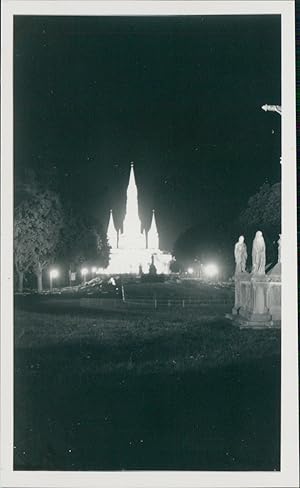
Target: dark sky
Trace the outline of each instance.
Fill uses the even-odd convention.
[[[228,225],[246,204],[249,197],[266,181],[272,183],[280,180],[280,116],[263,112],[260,107],[265,103],[281,104],[280,47],[280,16],[112,17],[62,17],[16,16],[15,20],[14,61],[15,153],[15,175],[20,178],[26,168],[34,169],[56,184],[62,198],[106,225],[109,208],[113,208],[117,222],[123,214],[130,162],[134,161],[139,194],[141,216],[147,227],[153,207],[157,212],[157,219],[163,247],[171,249],[177,236],[189,227],[203,225],[203,229]]]

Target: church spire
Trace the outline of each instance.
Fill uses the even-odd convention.
[[[127,190],[127,198],[129,194],[130,193],[134,192],[137,193],[137,189],[134,172],[134,164],[135,163],[131,162],[130,174],[128,187]]]
[[[155,210],[153,210],[152,213],[152,219],[150,228],[148,232],[148,248],[151,249],[159,249],[159,238],[156,221],[155,214]]]
[[[116,248],[117,246],[117,233],[114,224],[113,220],[112,209],[110,210],[110,214],[109,221],[107,231],[107,237],[108,243],[111,248]]]
[[[123,227],[123,233],[134,236],[140,236],[141,232],[141,223],[139,218],[138,207],[138,196],[137,189],[134,172],[134,164],[132,161],[131,165],[129,181],[127,192],[126,210],[124,222]]]

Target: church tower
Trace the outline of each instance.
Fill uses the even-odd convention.
[[[131,163],[129,182],[127,190],[126,199],[126,207],[125,216],[123,224],[123,233],[119,237],[119,248],[141,249],[146,247],[145,237],[141,231],[141,222],[139,217],[138,208],[138,195],[134,172],[134,165],[135,164]]]
[[[155,214],[155,210],[152,211],[152,219],[150,228],[148,232],[148,239],[147,241],[148,245],[148,249],[158,250],[159,248],[159,237],[157,229]]]

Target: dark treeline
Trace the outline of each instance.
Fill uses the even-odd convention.
[[[106,236],[101,223],[74,208],[68,201],[63,200],[53,184],[38,179],[34,172],[27,172],[25,179],[16,181],[14,220],[14,262],[18,283],[18,291],[23,292],[24,278],[31,282],[33,275],[37,281],[37,288],[40,293],[43,289],[43,278],[47,278],[46,271],[50,269],[52,265],[61,265],[67,275],[71,272],[76,272],[80,266],[93,264],[99,267],[107,267],[109,260],[109,248]]]

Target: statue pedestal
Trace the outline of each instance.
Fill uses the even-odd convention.
[[[273,326],[272,318],[267,307],[267,292],[269,284],[269,278],[265,275],[242,273],[235,276],[235,304],[232,310],[232,315],[227,317],[234,321],[241,328],[264,328]]]
[[[234,275],[235,287],[235,301],[234,306],[232,309],[232,315],[238,315],[239,311],[243,304],[242,287],[242,282],[245,281],[247,282],[250,278],[250,277],[249,273],[245,272],[240,272],[242,273],[237,273]]]
[[[271,327],[272,325],[271,316],[267,307],[267,297],[268,277],[265,275],[252,274],[250,276],[246,298],[242,306],[239,311],[240,323],[240,327],[252,327],[256,328],[265,327]]]
[[[267,305],[269,309],[270,313],[272,317],[272,320],[279,328],[281,323],[281,263],[277,263],[268,273],[268,277],[269,281],[267,297]]]

